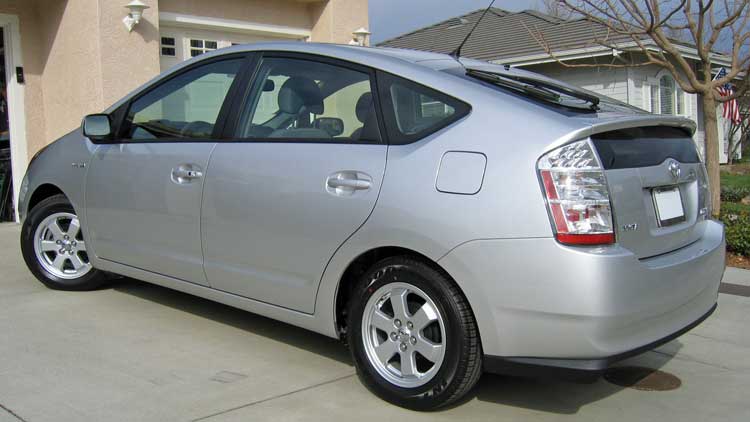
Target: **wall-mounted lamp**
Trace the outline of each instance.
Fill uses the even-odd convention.
[[[353,38],[349,43],[351,45],[357,45],[362,46],[366,45],[367,37],[372,33],[363,27],[362,27],[352,32]]]
[[[129,9],[129,13],[123,20],[123,22],[127,28],[129,32],[132,32],[133,28],[139,23],[144,11],[150,7],[139,0],[134,0],[125,6],[125,7]]]

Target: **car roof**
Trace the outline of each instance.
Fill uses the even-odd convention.
[[[228,54],[237,52],[260,51],[278,51],[314,54],[351,61],[386,70],[397,61],[429,67],[434,67],[433,62],[453,62],[457,67],[461,65],[452,57],[445,54],[413,50],[393,48],[346,45],[341,44],[283,41],[274,41],[237,45],[216,51],[212,54]]]
[[[428,70],[433,78],[444,72],[433,71],[455,67],[461,67],[460,63],[450,56],[444,54],[392,48],[355,46],[338,44],[304,42],[296,41],[272,41],[237,45],[208,52],[180,63],[155,77],[109,107],[105,112],[111,112],[135,95],[149,86],[187,67],[206,60],[243,52],[264,51],[300,53],[323,56],[359,64],[417,80]]]

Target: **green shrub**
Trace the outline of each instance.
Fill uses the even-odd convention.
[[[725,224],[725,230],[727,246],[729,250],[741,255],[750,256],[750,213],[747,212],[747,209],[740,209],[730,206],[725,209],[723,204],[720,220]]]
[[[721,186],[721,200],[729,202],[739,202],[745,197],[750,196],[750,187],[742,186],[733,186]]]
[[[739,214],[741,215],[750,216],[750,205],[746,205],[741,203],[727,202],[721,202],[721,214]]]

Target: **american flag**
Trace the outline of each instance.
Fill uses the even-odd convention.
[[[741,121],[739,106],[737,98],[730,100],[723,103],[723,117],[728,120],[729,120],[738,125]],[[717,88],[721,97],[726,97],[730,96],[734,93],[732,86],[728,83],[727,83]],[[719,79],[726,76],[726,68],[721,68],[714,79]]]

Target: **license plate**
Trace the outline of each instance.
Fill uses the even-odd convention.
[[[686,220],[683,204],[680,191],[678,187],[672,187],[668,188],[655,188],[652,192],[657,218],[660,227],[673,225]]]

